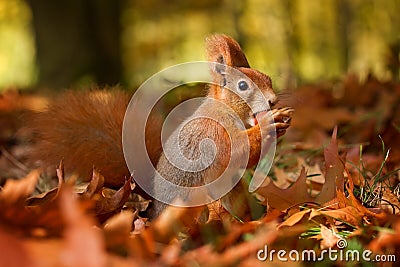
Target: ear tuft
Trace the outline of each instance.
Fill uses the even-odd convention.
[[[232,67],[250,67],[248,62],[239,44],[232,38],[226,35],[222,34],[216,34],[211,36],[206,39],[207,55],[209,61],[218,63],[225,64]]]

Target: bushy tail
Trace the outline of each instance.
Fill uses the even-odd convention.
[[[122,128],[125,111],[130,99],[129,94],[116,88],[106,90],[79,91],[69,91],[51,103],[46,111],[35,115],[27,122],[29,127],[34,131],[36,142],[31,154],[32,159],[39,161],[46,167],[56,168],[60,161],[64,161],[65,170],[70,173],[74,172],[83,180],[90,179],[93,166],[95,166],[105,178],[106,186],[117,187],[121,186],[130,175],[124,159],[122,147]],[[154,150],[151,156],[155,161],[157,157],[157,141],[152,140],[153,146],[150,150]],[[148,135],[156,140],[156,134]]]

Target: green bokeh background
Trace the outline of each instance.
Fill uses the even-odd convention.
[[[151,75],[166,67],[187,61],[204,60],[204,38],[216,32],[229,34],[240,42],[252,66],[270,75],[278,89],[294,87],[304,83],[340,78],[348,72],[356,72],[362,79],[370,72],[382,80],[399,79],[398,67],[400,38],[400,1],[394,0],[292,0],[236,0],[230,1],[204,0],[172,1],[150,0],[145,1],[133,0],[71,0],[67,1],[51,0],[0,0],[0,90],[12,88],[42,88],[59,89],[84,86],[92,83],[109,84],[121,84],[129,88],[135,88]]]

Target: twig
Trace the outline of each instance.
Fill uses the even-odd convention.
[[[3,156],[18,168],[22,170],[26,173],[30,172],[29,171],[29,170],[24,164],[19,161],[10,153],[3,147],[2,146],[1,151]]]

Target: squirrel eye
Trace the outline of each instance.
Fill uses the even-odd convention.
[[[242,81],[239,82],[238,85],[239,90],[244,91],[248,89],[249,87],[248,83],[247,82],[242,80]]]

